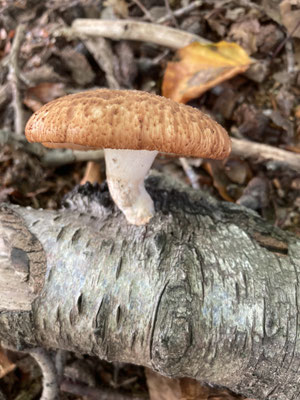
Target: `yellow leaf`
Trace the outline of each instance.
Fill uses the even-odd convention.
[[[246,52],[238,44],[222,41],[215,44],[203,44],[195,42],[179,50],[177,54],[179,61],[175,62],[169,62],[163,78],[162,91],[163,96],[170,98],[178,102],[185,103],[194,98],[198,97],[203,93],[214,86],[234,76],[247,70],[251,62]]]

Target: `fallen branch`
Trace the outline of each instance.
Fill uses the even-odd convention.
[[[81,38],[94,37],[103,37],[114,40],[131,40],[149,42],[176,50],[189,44],[195,41],[199,41],[202,43],[210,43],[209,41],[203,38],[185,31],[157,24],[130,20],[111,20],[89,19],[75,19],[72,24],[71,28],[64,28],[56,32],[56,35],[66,34],[65,35],[77,36]]]
[[[298,367],[300,356],[300,333],[298,328],[300,285],[300,241],[294,236],[268,224],[255,213],[234,204],[217,202],[197,190],[189,189],[157,174],[148,180],[147,188],[155,202],[156,214],[147,226],[139,227],[128,225],[123,216],[113,205],[105,188],[81,187],[71,195],[68,202],[69,210],[61,211],[36,210],[6,205],[0,209],[0,236],[2,240],[2,257],[0,261],[0,338],[21,350],[34,346],[61,349],[97,356],[105,360],[132,363],[146,366],[173,378],[188,377],[212,384],[222,385],[237,393],[259,400],[294,399],[300,396]]]

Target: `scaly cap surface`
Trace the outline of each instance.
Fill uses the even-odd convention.
[[[26,126],[25,132],[27,139],[31,142],[39,142],[48,147],[55,148],[61,147],[85,150],[99,148],[143,150],[156,150],[160,152],[171,153],[183,156],[222,159],[229,155],[231,148],[231,142],[225,129],[201,111],[186,105],[180,104],[166,98],[141,91],[125,90],[98,89],[61,97],[45,105],[31,116]]]

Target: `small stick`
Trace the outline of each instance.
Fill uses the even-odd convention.
[[[58,349],[56,353],[55,360],[55,366],[57,374],[57,378],[60,384],[61,380],[62,382],[64,370],[67,359],[67,355],[68,353],[66,350]]]
[[[83,40],[85,45],[89,51],[93,56],[95,60],[103,71],[104,71],[105,75],[109,88],[114,89],[119,89],[120,86],[114,74],[113,59],[114,55],[109,41],[101,37],[96,39],[94,38],[88,38]]]
[[[45,349],[41,348],[36,348],[32,349],[28,349],[27,352],[35,359],[42,371],[43,377],[43,390],[42,395],[40,400],[58,400],[59,396],[59,388],[57,374],[54,362],[53,361],[48,353]]]
[[[94,161],[88,161],[88,163],[87,163],[84,175],[80,182],[80,185],[84,185],[85,183],[89,182],[92,184],[97,183],[101,183],[102,181],[100,170],[100,167],[98,163]]]
[[[16,29],[14,38],[8,62],[9,66],[9,70],[8,79],[11,83],[12,97],[12,102],[15,114],[14,123],[15,132],[19,136],[23,135],[24,125],[24,118],[22,105],[22,101],[20,93],[20,72],[18,62],[19,51],[24,37],[25,31],[25,25],[21,24]]]
[[[28,348],[21,350],[15,348],[9,343],[2,341],[3,347],[12,351],[17,351],[25,354],[29,354],[32,358],[33,357],[41,369],[43,377],[43,391],[40,400],[58,400],[59,396],[59,388],[56,370],[55,365],[53,361],[48,352],[44,349],[40,347],[32,348]]]
[[[202,43],[210,43],[209,41],[196,35],[177,29],[168,27],[161,25],[144,22],[129,20],[116,20],[80,19],[74,19],[71,29],[64,29],[57,32],[57,34],[74,35],[83,38],[87,36],[90,37],[104,37],[115,40],[135,40],[149,42],[176,50],[189,44],[195,41],[198,41]]]
[[[286,44],[291,38],[295,31],[299,28],[300,24],[300,21],[298,21],[298,22],[294,28],[286,37],[279,45],[273,53],[271,57],[272,61],[274,59]]]
[[[197,0],[193,2],[186,6],[176,10],[173,12],[173,16],[178,17],[184,16],[185,15],[191,12],[200,7],[203,3],[203,1],[201,0]],[[159,24],[166,22],[173,17],[171,15],[167,15],[160,18],[155,22]]]
[[[288,40],[286,43],[285,47],[287,59],[287,72],[290,74],[294,72],[295,68],[294,55],[293,48],[291,40]]]
[[[193,168],[189,165],[188,161],[183,157],[179,157],[179,160],[189,180],[191,184],[194,189],[199,189],[200,187],[198,180],[198,176],[195,172]]]
[[[139,0],[132,0],[142,11],[147,19],[149,19],[152,23],[154,20],[151,14]]]
[[[170,6],[169,1],[170,0],[164,0],[166,9],[167,10],[167,14],[169,17],[169,19],[171,19],[176,27],[178,27],[178,24],[173,12]]]

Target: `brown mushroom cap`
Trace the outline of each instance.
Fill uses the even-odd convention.
[[[48,147],[55,148],[63,147],[83,150],[101,148],[144,150],[156,150],[161,152],[178,154],[184,156],[222,159],[229,155],[231,148],[231,142],[225,129],[207,115],[196,109],[186,105],[180,104],[166,98],[141,91],[98,89],[61,97],[45,105],[31,116],[26,126],[25,132],[27,139],[31,142],[39,142]]]

